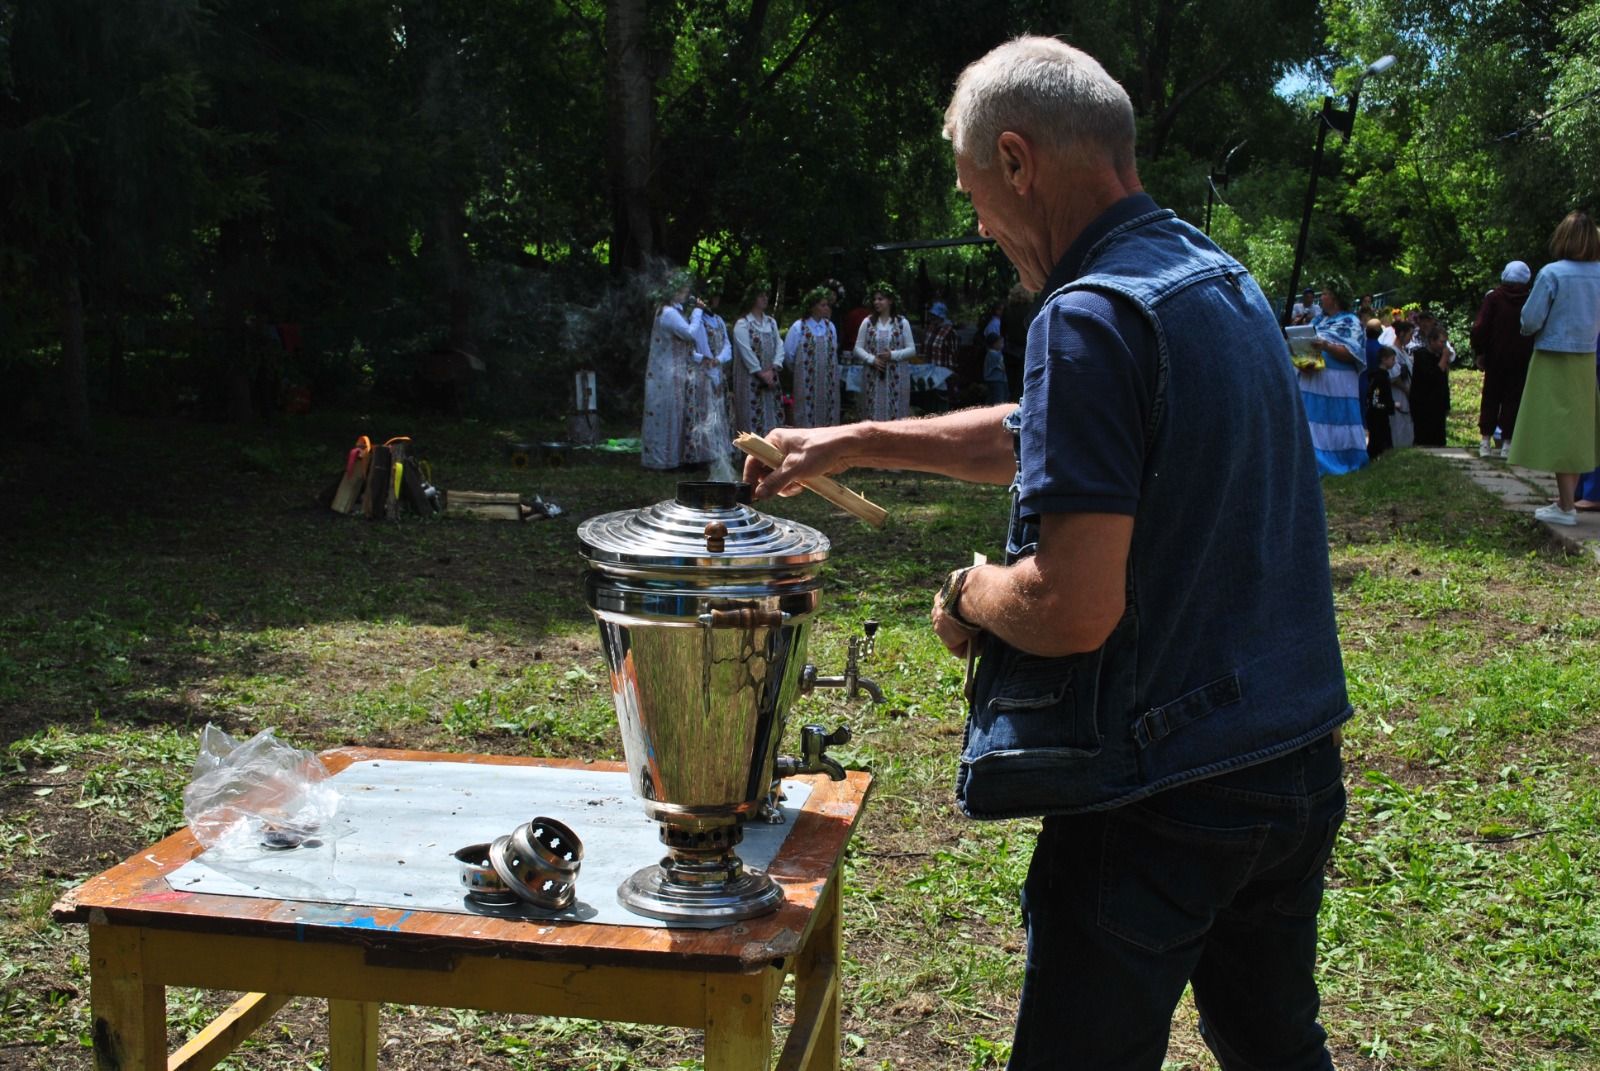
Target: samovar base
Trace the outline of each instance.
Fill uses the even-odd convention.
[[[736,878],[723,882],[682,882],[673,880],[662,866],[658,864],[640,869],[618,887],[618,900],[627,909],[642,916],[672,922],[726,923],[767,914],[776,910],[784,901],[783,890],[768,875],[741,870]]]

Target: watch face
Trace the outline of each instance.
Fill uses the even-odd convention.
[[[954,590],[958,573],[952,572],[945,579],[938,593],[938,602],[941,609],[947,606],[950,598]]]

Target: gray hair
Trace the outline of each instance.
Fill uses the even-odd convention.
[[[1134,112],[1129,96],[1094,57],[1055,38],[1025,35],[1003,44],[968,66],[960,75],[945,116],[944,136],[951,141],[955,152],[982,170],[994,164],[998,137],[1010,130],[1037,144],[1064,151],[1098,148],[1119,168],[1133,164]]]

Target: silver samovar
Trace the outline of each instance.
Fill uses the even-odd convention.
[[[587,565],[586,598],[599,623],[632,788],[659,827],[667,855],[621,883],[617,897],[631,912],[658,919],[714,925],[767,913],[780,906],[784,893],[767,875],[747,870],[735,851],[746,822],[764,815],[776,777],[826,770],[837,781],[845,772],[824,750],[849,739],[849,731],[804,727],[801,759],[779,758],[790,702],[813,687],[843,686],[843,679],[821,678],[804,662],[810,619],[818,604],[819,570],[829,551],[828,539],[810,527],[763,514],[749,507],[749,486],[735,483],[684,482],[673,501],[592,518],[578,528]],[[876,686],[852,673],[850,682],[876,695]]]

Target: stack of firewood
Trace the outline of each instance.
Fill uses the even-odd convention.
[[[363,514],[370,519],[398,520],[406,511],[422,517],[432,517],[448,508],[451,513],[490,519],[524,520],[559,516],[562,508],[535,495],[530,502],[517,492],[444,492],[433,486],[431,465],[418,455],[409,437],[396,437],[376,446],[363,434],[349,451],[343,475],[323,492],[322,501],[335,512],[348,515]]]
[[[362,435],[348,453],[344,474],[335,487],[329,503],[332,511],[343,514],[363,514],[369,519],[399,519],[403,510],[425,517],[436,515],[442,508],[441,495],[431,482],[431,465],[416,453],[409,437],[400,436],[375,446],[368,436]]]

